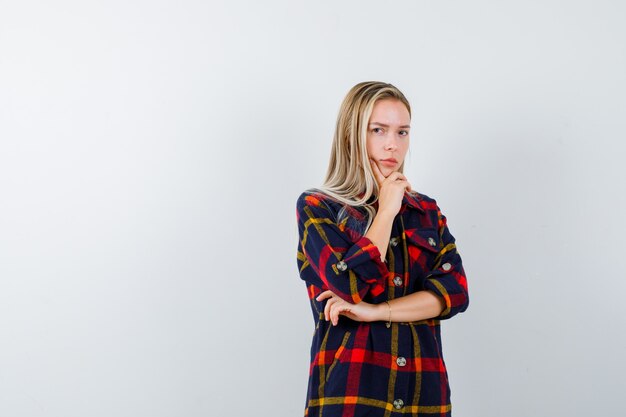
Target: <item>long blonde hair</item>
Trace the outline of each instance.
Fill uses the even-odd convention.
[[[370,165],[366,144],[368,124],[374,105],[378,100],[387,99],[393,99],[401,101],[406,107],[410,117],[411,113],[410,104],[402,92],[392,84],[375,81],[365,81],[357,84],[349,90],[341,105],[336,124],[329,164],[324,183],[316,189],[351,207],[363,207],[369,215],[363,233],[369,228],[376,212],[372,204],[378,200],[379,188]],[[404,161],[397,171],[403,173]]]

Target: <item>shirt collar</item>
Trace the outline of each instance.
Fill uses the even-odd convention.
[[[403,197],[402,204],[415,209],[423,213],[424,209],[421,204],[421,197],[418,192],[413,191],[413,195],[407,192],[405,192]]]

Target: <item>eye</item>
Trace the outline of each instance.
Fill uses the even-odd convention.
[[[403,136],[407,136],[409,133],[408,131],[404,130],[403,130],[399,132],[401,133],[400,134]]]
[[[383,130],[383,129],[379,127],[376,127],[371,130],[375,133],[380,133],[378,132]]]

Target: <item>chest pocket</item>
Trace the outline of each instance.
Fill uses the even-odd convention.
[[[417,228],[413,229],[405,229],[405,232],[407,240],[407,247],[412,265],[413,264],[417,263],[422,269],[424,273],[428,273],[433,267],[436,258],[441,249],[441,239],[438,233],[438,230],[434,228]]]

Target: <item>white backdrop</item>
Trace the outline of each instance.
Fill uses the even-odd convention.
[[[626,103],[626,7],[622,1],[327,1],[60,1],[0,1],[0,415],[16,417],[302,416],[313,322],[304,285],[297,274],[295,201],[304,189],[321,184],[327,165],[335,119],[341,100],[351,86],[366,79],[390,82],[405,92],[413,107],[411,146],[406,173],[414,188],[437,199],[456,238],[468,277],[471,304],[466,312],[442,324],[445,357],[450,376],[455,417],[597,416],[620,413],[626,367],[624,246]]]

